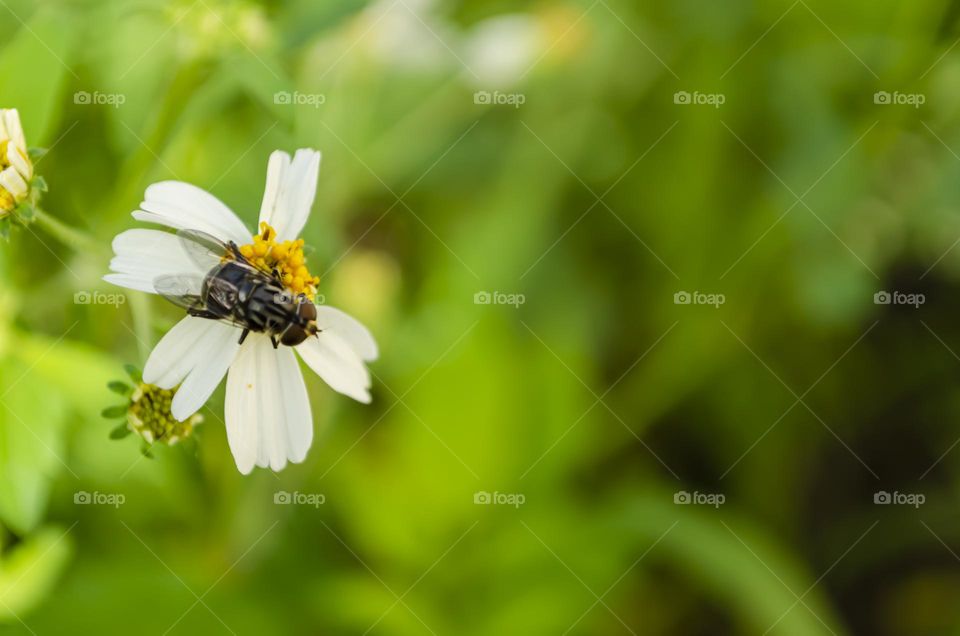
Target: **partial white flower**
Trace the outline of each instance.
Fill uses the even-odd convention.
[[[29,195],[31,182],[34,174],[18,112],[16,109],[0,109],[0,217],[10,212]]]
[[[297,359],[290,347],[274,348],[268,336],[251,332],[241,346],[240,327],[188,315],[160,340],[148,359],[143,374],[144,381],[168,390],[179,386],[170,411],[181,422],[199,409],[227,375],[225,418],[229,444],[239,470],[246,475],[256,466],[280,470],[290,461],[296,463],[304,460],[313,438],[313,428],[309,399]],[[278,150],[270,155],[258,234],[251,234],[235,214],[218,199],[200,188],[181,182],[161,182],[149,187],[139,210],[132,213],[136,219],[173,228],[203,231],[225,242],[234,242],[251,261],[278,271],[287,290],[313,298],[318,280],[307,272],[302,240],[296,239],[306,223],[315,197],[320,152],[302,148],[292,157]],[[354,318],[330,306],[317,306],[318,334],[294,348],[303,360],[333,389],[363,403],[370,403],[370,375],[364,363],[378,358],[377,344],[368,330]],[[186,253],[177,234],[157,230],[135,229],[123,232],[113,240],[114,255],[106,281],[128,288],[156,294],[153,282],[163,275],[206,274]]]

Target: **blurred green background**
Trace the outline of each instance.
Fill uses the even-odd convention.
[[[960,390],[960,248],[960,3],[945,1],[630,2],[626,0],[293,2],[1,0],[0,106],[19,108],[29,144],[50,149],[36,167],[51,187],[43,208],[93,239],[85,242],[34,224],[3,246],[0,323],[0,628],[4,633],[285,634],[633,634],[960,635]],[[129,216],[149,183],[178,178],[211,190],[252,226],[259,208],[269,152],[310,146],[324,152],[314,213],[305,233],[325,300],[370,324],[382,347],[369,408],[334,393],[308,373],[317,437],[305,464],[243,477],[235,469],[222,426],[222,389],[213,396],[196,437],[144,460],[134,439],[111,441],[100,410],[118,401],[104,386],[144,357],[179,314],[163,301],[103,284],[113,235],[137,225]],[[78,493],[97,493],[122,505],[77,504]],[[82,304],[95,293],[125,293],[116,304]],[[287,492],[322,504],[276,504]]]

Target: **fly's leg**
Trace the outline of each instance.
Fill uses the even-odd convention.
[[[238,344],[242,345],[247,337],[249,335],[250,331],[249,329],[244,329],[239,339]]]
[[[279,345],[279,341],[275,338],[277,337],[271,335],[270,338],[272,344],[274,349],[278,349]]]
[[[247,262],[247,259],[243,256],[235,242],[231,241],[228,244],[228,249],[234,256],[237,260],[243,262]]]
[[[188,309],[187,312],[189,316],[196,317],[206,319],[212,319],[217,320],[222,317],[217,314],[205,309]]]

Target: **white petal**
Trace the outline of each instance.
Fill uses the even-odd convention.
[[[9,137],[17,147],[25,153],[27,152],[27,147],[19,116],[17,109],[8,109],[3,112],[4,126]]]
[[[368,390],[370,386],[370,376],[361,359],[345,341],[332,333],[323,332],[314,338],[309,338],[296,348],[303,360],[334,390],[363,403],[368,403],[372,400]]]
[[[8,144],[7,149],[7,160],[25,180],[30,180],[33,176],[32,164],[26,159],[23,152],[12,144]]]
[[[111,273],[103,279],[118,285],[151,293],[156,293],[153,284],[159,276],[181,274],[205,274],[184,251],[181,239],[174,234],[157,230],[133,229],[124,232],[115,237],[112,244],[115,255],[110,264]],[[200,289],[192,290],[196,294]]]
[[[229,340],[238,341],[241,333],[236,327],[211,320],[188,316],[179,322],[163,337],[150,354],[144,369],[143,377],[145,382],[167,389],[172,389],[182,382],[197,367],[203,365],[213,350],[206,347],[212,343],[218,343],[225,347],[229,346]]]
[[[18,172],[13,166],[9,166],[0,172],[0,185],[18,200],[25,196],[28,190],[27,184]]]
[[[207,332],[207,336],[199,343],[195,356],[196,364],[182,382],[172,402],[171,413],[179,421],[184,421],[201,408],[220,383],[237,354],[240,347],[239,342],[240,330],[226,325],[215,323],[218,328]]]
[[[213,195],[193,185],[175,181],[167,181],[148,186],[140,210],[134,212],[132,217],[142,221],[162,224],[177,229],[193,229],[205,232],[224,241],[233,241],[239,244],[250,243],[252,236],[240,220],[229,208]]]
[[[260,334],[250,334],[228,374],[225,413],[229,444],[240,472],[247,474],[257,465],[278,471],[286,466],[287,461],[299,462],[303,460],[312,441],[312,418],[306,389],[293,353],[286,347],[274,350],[269,338]]]
[[[268,163],[266,183],[258,222],[266,222],[272,225],[272,217],[277,204],[284,176],[291,163],[291,158],[289,154],[283,151],[278,150],[271,153]]]
[[[377,360],[378,354],[378,348],[375,340],[367,328],[353,317],[338,309],[320,304],[317,308],[317,324],[324,332],[331,332],[346,342],[351,348],[362,360],[369,361]]]
[[[261,210],[260,221],[268,223],[276,230],[279,240],[292,240],[297,238],[305,225],[315,198],[318,174],[321,156],[319,152],[311,149],[299,149],[291,161],[286,153],[278,152],[273,153],[268,164],[267,181]]]
[[[283,393],[283,401],[285,405],[286,423],[287,457],[292,463],[299,463],[304,460],[313,440],[313,421],[307,389],[296,356],[290,348],[281,346],[278,350],[279,356],[280,383]]]

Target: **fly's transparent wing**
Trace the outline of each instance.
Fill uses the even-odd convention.
[[[172,303],[186,310],[188,314],[214,320],[244,329],[250,328],[248,324],[239,316],[233,315],[226,315],[218,316],[208,308],[208,303],[225,303],[217,306],[229,307],[236,302],[237,290],[233,285],[214,276],[208,279],[207,302],[203,300],[200,294],[204,281],[204,277],[194,274],[181,274],[161,276],[154,281],[154,288],[163,297]]]
[[[154,280],[154,288],[158,294],[174,304],[188,310],[201,310],[205,308],[200,295],[203,284],[203,276],[198,274],[179,274],[162,276]]]
[[[229,245],[209,234],[198,230],[182,229],[176,233],[179,238],[183,250],[194,263],[203,271],[208,272],[221,263],[226,256],[246,262],[244,258]]]

